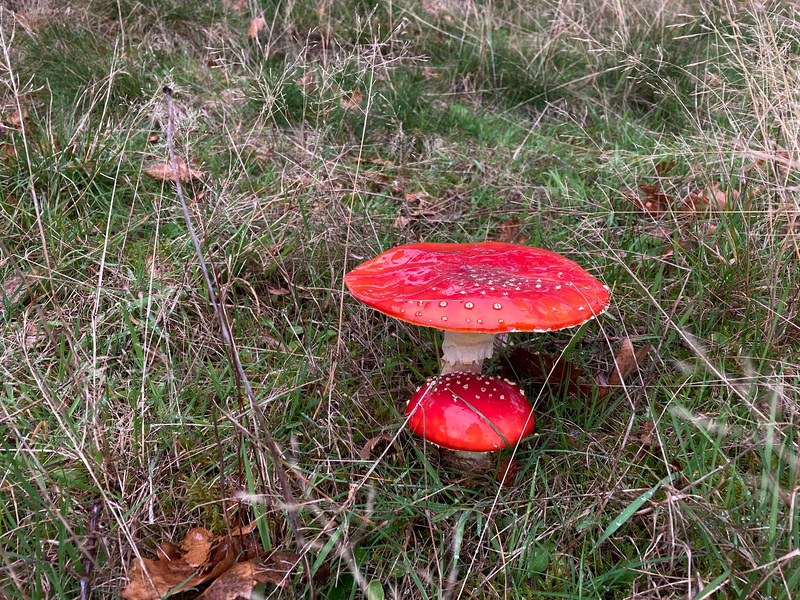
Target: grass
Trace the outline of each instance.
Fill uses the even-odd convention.
[[[193,525],[224,532],[227,506],[244,522],[257,518],[264,547],[296,550],[272,463],[255,417],[237,386],[172,186],[146,177],[144,170],[167,159],[164,84],[174,87],[177,109],[176,151],[205,176],[188,187],[192,216],[256,396],[286,460],[320,598],[797,598],[800,594],[800,532],[798,443],[800,371],[798,208],[798,30],[796,9],[777,3],[572,2],[546,3],[425,1],[261,2],[151,0],[119,3],[45,0],[1,7],[0,282],[5,290],[0,307],[0,596],[11,598],[77,597],[92,502],[102,499],[103,517],[91,580],[95,597],[118,597],[136,556],[154,557],[157,544],[180,540]],[[357,303],[342,286],[345,271],[395,245],[417,241],[461,242],[500,238],[518,222],[523,243],[552,249],[578,261],[612,288],[613,308],[588,328],[542,336],[515,334],[516,345],[566,356],[590,377],[610,371],[621,338],[654,345],[647,362],[619,391],[602,399],[543,391],[532,381],[520,381],[537,407],[537,434],[517,448],[514,485],[501,486],[493,476],[451,472],[401,427],[404,404],[418,384],[438,371],[438,332],[393,321]],[[728,202],[723,211],[649,213],[638,210],[628,196],[655,182],[676,201],[718,183]],[[306,578],[296,572],[289,589],[266,588],[268,597],[310,597]],[[378,444],[367,460],[358,453],[370,439],[387,434],[396,442]],[[248,23],[259,15],[267,22],[256,40],[247,40]],[[655,165],[672,159],[676,167],[660,176]]]

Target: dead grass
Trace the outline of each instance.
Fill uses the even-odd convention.
[[[192,8],[167,0],[131,4],[19,2],[1,8],[0,101],[0,284],[24,279],[26,292],[0,304],[0,497],[0,595],[12,598],[76,597],[92,502],[101,498],[104,513],[92,583],[95,597],[118,597],[133,561],[200,524],[217,533],[257,518],[262,546],[307,552],[319,597],[422,598],[667,597],[795,598],[800,587],[797,438],[799,378],[797,176],[798,155],[796,13],[792,6],[661,2],[476,3],[472,2],[212,3]],[[537,434],[518,448],[515,484],[502,487],[493,477],[448,471],[401,426],[405,402],[419,383],[439,370],[437,333],[394,321],[354,302],[342,284],[346,270],[392,246],[415,241],[498,240],[512,221],[528,244],[556,250],[582,263],[612,287],[613,310],[585,330],[535,337],[518,334],[513,343],[565,355],[591,376],[610,373],[618,339],[654,344],[648,364],[608,398],[562,396],[522,381],[537,408]],[[188,188],[190,210],[257,400],[283,453],[307,548],[296,549],[276,473],[253,412],[237,387],[171,185],[146,177],[145,170],[166,159],[164,83],[177,90],[176,152],[202,175]],[[724,211],[686,211],[684,200],[716,186],[728,192]],[[658,214],[630,201],[630,194],[656,182],[669,200]],[[298,572],[287,590],[269,587],[266,596],[308,597],[307,580]],[[261,15],[268,25],[248,42],[247,24]],[[656,164],[675,159],[674,171],[659,174]],[[24,106],[28,115],[15,125],[11,114]]]

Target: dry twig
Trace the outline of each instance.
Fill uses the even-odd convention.
[[[305,543],[297,513],[297,504],[293,498],[288,477],[283,462],[281,451],[271,434],[265,418],[256,400],[252,389],[239,357],[237,347],[228,323],[218,302],[196,233],[193,226],[184,195],[175,154],[173,138],[174,132],[174,109],[171,88],[164,86],[163,90],[167,98],[168,116],[167,143],[170,161],[173,171],[178,195],[185,220],[205,282],[211,303],[219,323],[222,338],[230,350],[230,355],[238,380],[249,400],[251,408],[259,427],[259,433],[265,441],[270,453],[279,482],[285,505],[296,543],[304,564],[304,572],[313,597],[315,596],[310,565],[305,550]]]

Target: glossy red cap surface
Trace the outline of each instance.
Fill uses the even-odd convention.
[[[419,243],[394,248],[355,268],[345,276],[345,283],[356,298],[385,314],[414,324],[456,331],[495,333],[517,331],[550,331],[578,325],[604,312],[610,303],[608,289],[576,263],[558,254],[543,249],[496,242],[466,244]]]
[[[429,441],[447,449],[477,452],[496,451],[512,446],[534,430],[534,418],[531,405],[517,386],[503,379],[468,373],[450,373],[429,381],[419,389],[407,404],[406,415],[411,431]]]

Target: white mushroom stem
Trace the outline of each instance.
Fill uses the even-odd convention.
[[[440,448],[439,453],[440,457],[445,464],[454,469],[467,473],[484,473],[493,470],[497,462],[498,452],[474,452],[458,450],[449,450]]]
[[[442,346],[443,354],[442,358],[443,362],[442,374],[458,372],[467,372],[481,374],[483,360],[491,357],[493,354],[495,334],[460,332],[445,330]]]

